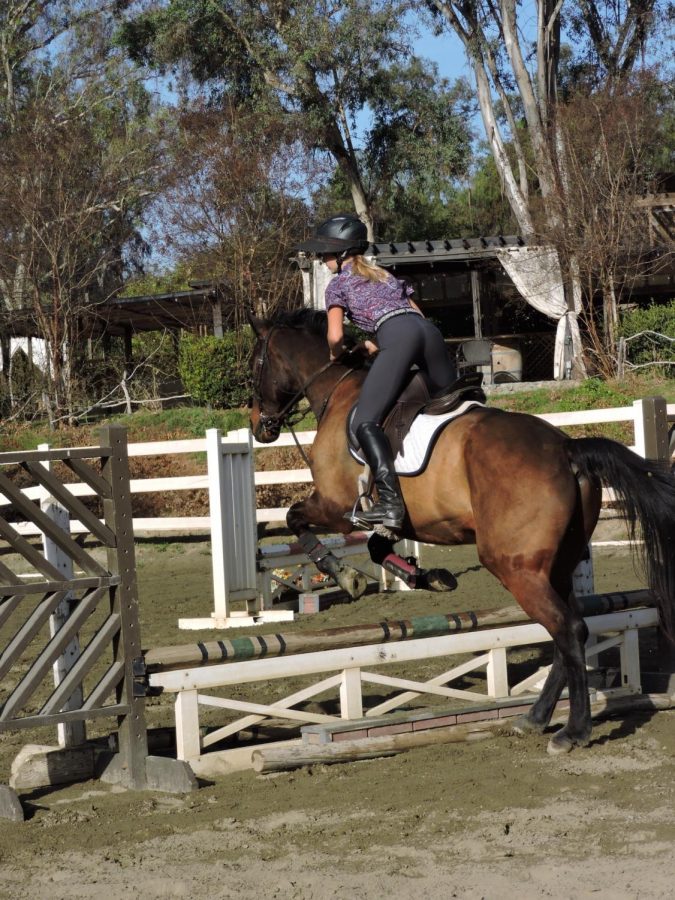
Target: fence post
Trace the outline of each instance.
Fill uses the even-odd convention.
[[[654,462],[663,467],[666,472],[670,470],[669,431],[667,405],[663,397],[649,397],[634,402],[635,418],[635,448],[644,458]],[[657,633],[657,664],[661,672],[675,672],[675,648],[659,626]]]
[[[661,464],[665,467],[669,466],[667,404],[663,397],[648,397],[633,402],[634,413],[635,445],[636,452],[644,458]]]
[[[573,591],[575,598],[579,599],[585,596],[591,595],[595,593],[594,579],[594,572],[592,554],[592,547],[590,543],[586,547],[584,554],[573,572]],[[598,643],[597,636],[592,634],[587,637],[586,646],[588,649]]]
[[[101,446],[111,449],[111,455],[103,459],[102,476],[110,485],[110,497],[103,500],[104,521],[116,536],[116,548],[107,548],[109,571],[119,574],[120,583],[111,593],[111,610],[117,611],[120,617],[120,632],[113,641],[113,655],[123,665],[123,675],[116,687],[117,701],[127,705],[128,713],[121,718],[118,724],[119,760],[122,779],[125,786],[144,790],[147,786],[146,766],[148,751],[144,696],[134,696],[134,661],[142,656],[139,624],[134,541],[126,430],[120,426],[106,426],[101,429]]]
[[[257,556],[258,549],[253,440],[249,429],[232,430],[223,438],[218,429],[208,429],[206,434],[214,598],[214,610],[209,618],[180,618],[178,624],[179,628],[196,630],[241,627],[294,619],[292,611],[265,609],[263,585],[258,583]],[[231,605],[235,601],[246,601],[246,610],[234,610]]]
[[[64,580],[71,581],[73,577],[73,569],[72,558],[62,551],[47,535],[43,533],[43,550],[45,558],[63,573]],[[54,685],[58,687],[80,656],[79,640],[77,634],[64,650],[62,655],[53,665]],[[86,722],[61,723],[57,723],[57,737],[59,745],[63,747],[71,747],[86,742]],[[68,511],[52,497],[45,495],[40,504],[42,511],[57,525],[69,534],[70,530],[70,517]],[[50,636],[53,637],[64,625],[71,613],[73,595],[70,591],[50,617]],[[82,686],[76,689],[63,710],[79,709],[83,702]],[[49,444],[39,444],[37,450],[49,450]],[[47,460],[42,464],[49,470],[51,463]]]
[[[71,581],[73,577],[73,565],[72,558],[63,552],[47,535],[43,535],[43,548],[45,559],[56,567],[63,575],[65,581]],[[80,656],[79,640],[77,634],[65,648],[62,655],[53,665],[54,685],[59,686]],[[57,724],[58,744],[63,747],[71,747],[86,742],[86,722],[75,722],[66,723],[62,722]],[[41,509],[56,525],[70,534],[70,518],[67,510],[51,498],[47,498],[41,502]],[[66,623],[72,611],[73,592],[69,591],[50,617],[50,636],[54,637]],[[63,707],[63,711],[81,708],[83,703],[83,693],[81,685],[73,693],[68,701]]]
[[[232,624],[233,611],[230,604],[235,600],[246,600],[247,613],[255,612],[250,607],[257,602],[256,550],[257,526],[255,515],[255,491],[252,458],[252,437],[247,429],[232,431],[223,439],[218,429],[209,429],[206,433],[213,574],[214,604],[213,627],[224,628]]]

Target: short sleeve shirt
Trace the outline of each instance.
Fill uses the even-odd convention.
[[[375,333],[377,324],[382,317],[397,310],[410,308],[409,298],[414,291],[407,283],[390,275],[385,282],[372,281],[352,273],[349,264],[333,277],[326,288],[325,296],[326,310],[336,306],[343,308],[351,322],[366,333]]]

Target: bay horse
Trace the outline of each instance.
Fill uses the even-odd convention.
[[[550,738],[549,753],[563,753],[589,742],[592,729],[584,646],[589,631],[578,610],[572,590],[572,574],[586,548],[599,517],[603,484],[615,490],[632,536],[642,533],[641,562],[659,608],[661,626],[675,640],[675,478],[658,464],[643,459],[619,443],[603,438],[574,439],[535,416],[478,406],[450,422],[438,437],[426,469],[420,474],[400,479],[407,512],[401,537],[438,545],[475,543],[481,563],[502,583],[532,620],[544,626],[554,640],[554,661],[538,699],[516,726],[519,731],[544,732],[565,684],[569,688],[570,709],[567,723]],[[291,506],[286,522],[321,571],[330,575],[356,597],[362,589],[353,570],[332,556],[312,531],[348,533],[353,527],[346,517],[355,503],[360,466],[349,454],[346,421],[366,374],[362,367],[351,367],[347,358],[330,363],[326,334],[326,314],[306,308],[265,320],[249,317],[257,337],[252,356],[254,394],[251,409],[251,427],[258,442],[272,443],[302,397],[306,397],[318,423],[309,461],[315,487],[306,499]]]

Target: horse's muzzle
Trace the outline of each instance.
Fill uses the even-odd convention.
[[[256,440],[261,443],[272,443],[278,439],[281,429],[281,424],[279,420],[275,418],[261,415],[253,428],[253,434]]]

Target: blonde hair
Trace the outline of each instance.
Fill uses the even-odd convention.
[[[353,257],[351,269],[352,273],[361,277],[369,281],[384,283],[389,279],[390,273],[385,269],[372,262],[360,254]]]

